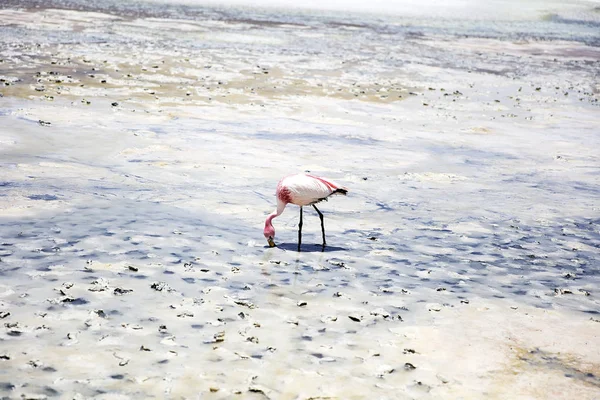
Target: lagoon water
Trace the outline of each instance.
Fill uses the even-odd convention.
[[[600,14],[598,2],[453,2],[440,6],[431,1],[351,3],[307,1],[290,9],[266,0],[255,8],[248,3],[40,1],[6,1],[0,5],[0,282],[0,395],[7,398],[265,398],[282,399],[597,398],[600,390],[600,202],[600,108]],[[281,176],[306,170],[349,186],[349,194],[323,204],[329,246],[321,252],[319,218],[306,211],[302,253],[295,252],[298,209],[291,206],[275,222],[278,248],[268,248],[262,234],[265,217],[275,208],[274,188]]]

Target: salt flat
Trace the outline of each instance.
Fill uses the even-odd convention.
[[[364,14],[149,3],[30,2],[6,2],[0,10],[0,320],[0,394],[7,398],[388,398],[596,399],[600,390],[599,213],[600,178],[599,43],[597,9],[585,1],[540,15],[537,9],[512,20]],[[296,252],[297,208],[290,206],[276,222],[278,248],[269,249],[262,235],[265,217],[275,208],[274,189],[281,176],[304,171],[326,176],[350,188],[349,195],[323,204],[329,246],[321,252],[319,219],[309,211],[305,215],[303,252]]]

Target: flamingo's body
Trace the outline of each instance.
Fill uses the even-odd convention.
[[[300,251],[302,222],[302,207],[312,205],[318,213],[321,220],[321,224],[323,240],[323,246],[326,245],[323,219],[323,215],[317,208],[315,204],[326,199],[333,194],[344,194],[348,193],[346,188],[326,179],[306,174],[297,174],[283,178],[279,183],[276,191],[277,205],[277,209],[267,217],[264,230],[264,235],[271,247],[275,246],[274,240],[275,232],[272,222],[273,218],[279,216],[284,210],[287,204],[291,203],[300,206],[300,217],[298,237],[298,251]]]

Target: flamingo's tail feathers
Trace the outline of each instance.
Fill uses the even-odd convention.
[[[343,188],[338,188],[334,190],[333,193],[338,193],[344,195],[346,195],[348,191],[347,189]]]

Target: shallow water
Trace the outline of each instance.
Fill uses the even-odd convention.
[[[493,20],[441,15],[381,15],[147,3],[74,2],[4,2],[0,11],[0,119],[0,348],[0,393],[11,398],[202,398],[319,398],[547,398],[558,392],[570,398],[595,398],[600,387],[599,222],[599,37],[593,3],[549,4],[547,13],[535,2],[522,17]],[[268,248],[261,234],[265,217],[275,206],[274,189],[280,177],[299,170],[327,176],[351,188],[349,195],[323,203],[328,246],[321,252],[319,220],[309,209],[305,214],[303,253],[296,252],[297,208],[291,206],[275,221],[277,248]]]

